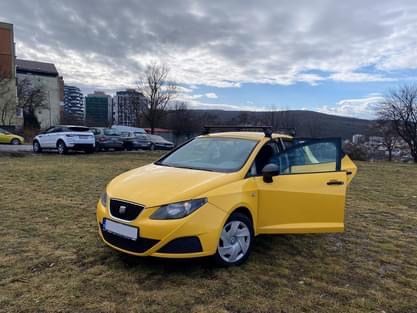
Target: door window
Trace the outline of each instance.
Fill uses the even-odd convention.
[[[340,140],[336,139],[332,140],[308,140],[296,145],[281,153],[275,156],[271,159],[271,163],[274,163],[278,165],[280,170],[280,174],[291,174],[312,173],[336,171],[340,170]]]

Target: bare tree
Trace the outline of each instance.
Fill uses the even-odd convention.
[[[183,138],[188,139],[192,137],[202,129],[201,125],[193,118],[192,113],[184,102],[176,103],[173,110],[170,110],[169,113],[168,125],[173,131],[176,138],[176,143]]]
[[[397,133],[409,146],[411,155],[415,163],[417,163],[417,85],[404,85],[394,90],[390,91],[378,112],[379,119],[389,122]]]
[[[383,146],[387,149],[388,155],[388,161],[392,161],[392,152],[398,140],[398,135],[396,131],[393,127],[393,125],[391,121],[379,120],[375,123],[375,128],[378,134],[383,138],[382,143]]]
[[[164,117],[168,108],[170,102],[176,94],[176,85],[169,81],[168,78],[169,70],[167,66],[156,63],[153,63],[146,69],[144,81],[140,82],[139,89],[144,94],[147,99],[146,103],[142,108],[142,115],[148,123],[152,134],[159,121]]]
[[[4,126],[12,125],[14,120],[16,116],[16,102],[17,100],[16,95],[16,91],[14,83],[12,79],[9,74],[2,70],[0,70],[0,125],[6,125]]]
[[[18,107],[22,110],[24,119],[24,129],[40,129],[40,124],[36,115],[36,110],[47,108],[46,101],[47,97],[47,93],[43,85],[35,86],[33,85],[30,79],[26,78],[22,79],[18,79],[17,85]]]

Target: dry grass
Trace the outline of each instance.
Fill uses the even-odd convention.
[[[156,158],[156,154],[132,154],[73,155],[60,157],[55,154],[17,158],[13,157],[0,157],[0,312],[7,312],[400,312],[417,312],[417,167],[413,165],[378,163],[359,163],[359,172],[349,192],[346,217],[347,231],[343,234],[257,237],[252,256],[246,264],[237,268],[221,269],[214,267],[206,260],[180,261],[167,261],[148,258],[131,259],[123,256],[103,245],[97,237],[95,219],[95,202],[107,181],[125,170],[139,166]]]

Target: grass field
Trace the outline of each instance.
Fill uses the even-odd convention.
[[[107,182],[116,175],[154,160],[158,154],[115,154],[58,156],[54,154],[20,157],[2,156],[0,162],[0,312],[281,312],[417,312],[417,166],[409,164],[359,163],[359,172],[352,184],[348,195],[346,215],[346,232],[342,234],[266,236],[256,238],[254,251],[247,263],[240,267],[230,268],[216,268],[208,260],[168,261],[151,258],[128,258],[110,249],[98,239],[95,218],[95,205],[98,197]]]

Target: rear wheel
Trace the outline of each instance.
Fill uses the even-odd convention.
[[[241,213],[233,213],[226,222],[221,233],[216,253],[214,256],[216,263],[222,266],[228,266],[239,265],[246,261],[249,256],[251,250],[253,238],[253,230],[251,220],[245,215]]]
[[[36,139],[33,143],[33,152],[36,153],[41,153],[42,151],[42,149],[38,141]]]
[[[19,139],[15,138],[11,140],[11,144],[14,145],[20,145],[21,143]]]
[[[57,149],[59,154],[62,155],[67,153],[68,151],[67,147],[66,146],[64,141],[60,140],[57,143]]]

